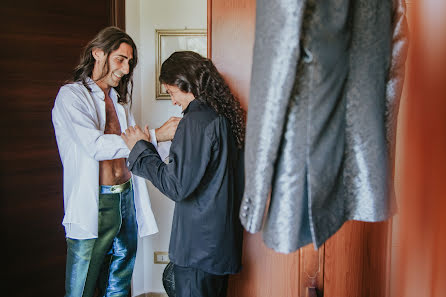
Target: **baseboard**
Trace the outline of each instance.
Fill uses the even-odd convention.
[[[165,293],[153,292],[149,292],[151,293],[146,293],[141,295],[135,296],[138,297],[167,297],[169,296]]]

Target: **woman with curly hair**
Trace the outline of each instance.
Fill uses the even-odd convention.
[[[245,112],[230,91],[227,85],[211,61],[193,52],[175,52],[163,63],[159,79],[170,95],[173,104],[181,106],[184,115],[179,124],[172,142],[168,163],[163,163],[155,148],[150,142],[150,136],[138,127],[128,129],[122,136],[131,150],[128,160],[128,166],[132,173],[150,180],[158,189],[175,202],[175,206],[169,250],[169,257],[174,266],[174,274],[176,297],[225,297],[227,292],[228,275],[239,272],[241,268],[242,228],[238,217],[244,182],[243,149],[245,130]]]

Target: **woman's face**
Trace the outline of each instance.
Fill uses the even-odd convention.
[[[191,101],[195,99],[193,94],[191,93],[186,93],[180,90],[177,86],[173,85],[163,84],[167,91],[171,97],[171,98],[173,105],[177,105],[181,106],[182,110],[184,111],[187,107]]]

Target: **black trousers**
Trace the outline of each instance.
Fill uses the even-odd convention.
[[[199,269],[174,265],[174,273],[176,297],[226,297],[228,284],[228,275],[216,275],[205,272]]]

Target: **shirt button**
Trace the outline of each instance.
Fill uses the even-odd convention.
[[[313,56],[310,50],[304,47],[303,50],[303,57],[302,59],[304,63],[311,63],[313,60]]]
[[[249,209],[249,208],[246,204],[243,208],[245,211]]]
[[[244,211],[242,214],[243,217],[246,217],[247,215]]]

